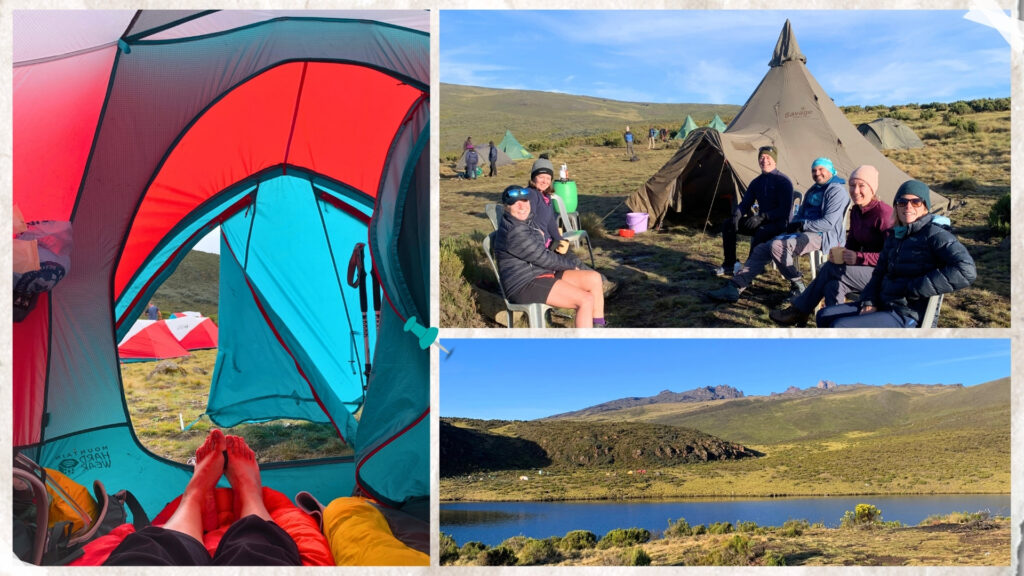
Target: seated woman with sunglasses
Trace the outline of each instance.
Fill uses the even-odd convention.
[[[544,303],[551,306],[576,309],[575,324],[576,328],[605,327],[602,277],[597,271],[583,270],[581,261],[573,255],[554,252],[547,249],[550,239],[547,232],[534,222],[528,189],[512,185],[502,192],[502,202],[505,207],[493,244],[502,285],[509,301],[515,303]]]
[[[936,295],[950,293],[968,286],[976,279],[975,263],[966,249],[949,229],[949,218],[930,214],[930,191],[924,183],[911,179],[900,186],[894,200],[894,225],[886,239],[870,281],[861,293],[859,302],[855,304],[841,304],[824,308],[816,316],[817,327],[833,327],[906,328],[918,326],[924,313],[929,298]]]

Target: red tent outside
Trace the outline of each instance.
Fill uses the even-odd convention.
[[[163,320],[138,320],[118,345],[118,352],[121,362],[150,361],[188,356],[191,354],[180,343]]]
[[[217,348],[218,336],[218,328],[210,318],[200,316],[184,315],[168,319],[164,321],[170,331],[182,347],[188,350],[196,350]]]

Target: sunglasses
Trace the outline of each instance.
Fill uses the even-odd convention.
[[[901,198],[896,200],[895,204],[900,207],[904,207],[908,205],[918,208],[924,205],[924,201],[918,198],[910,199],[905,198]]]
[[[505,195],[504,202],[507,204],[513,204],[518,201],[527,199],[529,194],[528,190],[523,188],[518,188],[505,192],[504,197]]]

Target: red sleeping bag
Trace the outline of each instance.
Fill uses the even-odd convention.
[[[275,523],[291,536],[297,545],[303,566],[333,566],[334,562],[328,542],[320,530],[316,520],[298,508],[284,494],[263,486],[263,497],[265,505]],[[215,491],[216,511],[216,523],[210,518],[209,526],[204,526],[203,544],[212,557],[222,537],[233,521],[237,519],[237,514],[233,507],[233,489],[217,487]],[[130,524],[123,524],[105,535],[87,544],[84,549],[84,555],[70,564],[76,566],[101,566],[111,553],[135,528]],[[179,506],[180,496],[171,502],[154,519],[151,525],[162,526]]]

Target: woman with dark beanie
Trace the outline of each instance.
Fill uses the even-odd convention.
[[[557,253],[547,249],[551,240],[532,214],[531,190],[512,185],[503,191],[502,199],[505,209],[494,237],[493,245],[502,286],[509,301],[515,303],[542,303],[562,308],[576,309],[575,324],[576,328],[605,327],[603,287],[601,275],[597,271],[581,269],[583,265],[574,255]]]
[[[924,183],[911,179],[900,186],[894,200],[894,226],[887,237],[872,276],[856,304],[841,304],[822,309],[815,320],[819,327],[909,328],[919,325],[930,297],[953,292],[968,286],[976,279],[976,266],[969,253],[950,230],[948,218],[930,214],[930,191]]]
[[[849,180],[849,194],[853,204],[845,246],[832,249],[842,251],[842,263],[837,263],[830,260],[824,264],[806,290],[792,300],[790,307],[771,311],[768,316],[778,324],[785,326],[803,326],[823,298],[827,306],[845,303],[847,293],[862,291],[870,280],[884,243],[887,231],[892,227],[892,208],[877,199],[878,171],[871,165],[862,165],[851,172]]]
[[[527,185],[530,195],[531,212],[537,225],[548,234],[550,248],[564,254],[568,248],[568,240],[561,247],[562,239],[558,226],[557,220],[550,196],[553,192],[552,184],[553,178],[553,163],[543,154],[534,163],[531,170],[530,180]]]

